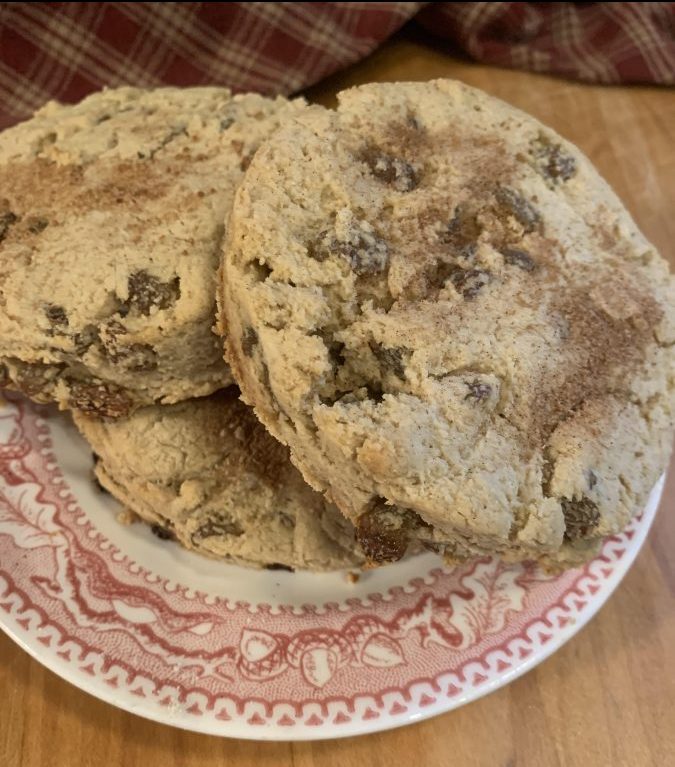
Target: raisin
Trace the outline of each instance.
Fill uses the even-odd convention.
[[[536,268],[536,264],[529,254],[524,250],[513,248],[505,248],[500,251],[507,264],[515,266],[527,272],[531,272]]]
[[[476,379],[465,384],[469,390],[463,399],[472,399],[477,402],[481,402],[484,400],[489,398],[492,393],[492,388],[490,385]]]
[[[30,397],[39,396],[55,377],[59,371],[56,367],[40,363],[22,363],[17,368],[15,375],[15,379],[16,387],[23,393]]]
[[[0,213],[0,242],[4,239],[8,232],[11,226],[18,221],[18,216],[9,210],[5,210]]]
[[[68,326],[69,322],[65,309],[61,306],[52,304],[48,304],[44,309],[45,316],[53,326]]]
[[[129,332],[118,320],[111,320],[101,328],[100,337],[102,349],[105,355],[113,364],[122,363],[131,371],[150,371],[157,368],[157,354],[153,347],[148,344],[142,344],[136,343],[126,344],[120,341],[120,336],[124,336]]]
[[[80,332],[73,334],[72,338],[75,349],[78,354],[84,354],[98,339],[98,332],[96,326],[90,324],[85,326]]]
[[[404,355],[408,351],[401,347],[385,347],[377,342],[371,341],[369,347],[383,369],[384,373],[389,371],[402,380],[405,380],[405,366],[403,360]]]
[[[126,416],[131,412],[133,403],[128,394],[125,390],[112,384],[96,383],[90,383],[79,381],[69,381],[70,394],[69,399],[69,405],[73,408],[87,414],[110,418],[118,418]]]
[[[547,450],[544,456],[541,473],[541,480],[542,492],[545,497],[550,497],[551,493],[551,484],[555,468],[555,462],[550,457]]]
[[[307,244],[307,253],[310,258],[319,262],[324,262],[329,256],[329,251],[325,244],[327,238],[330,233],[326,230],[318,234],[318,236]]]
[[[379,403],[383,401],[384,393],[381,383],[377,382],[369,382],[365,384],[365,392],[366,398],[376,403]]]
[[[574,541],[587,537],[598,524],[600,520],[600,515],[597,504],[584,496],[579,500],[571,500],[563,498],[561,502],[566,528],[564,536],[567,541]]]
[[[498,187],[495,192],[495,197],[498,204],[498,209],[497,213],[503,217],[512,216],[516,219],[526,233],[530,233],[536,230],[541,224],[541,219],[540,215],[530,202],[523,197],[520,193],[508,187]]]
[[[593,490],[596,486],[598,482],[597,474],[590,468],[587,472],[588,486],[590,490]]]
[[[484,270],[478,269],[471,269],[465,270],[459,269],[450,274],[450,279],[457,290],[467,300],[472,300],[490,280],[490,273]]]
[[[281,571],[294,572],[294,568],[280,563],[271,563],[264,566],[265,570],[276,571]]]
[[[388,247],[384,241],[378,237],[359,234],[355,242],[341,243],[336,243],[335,251],[349,262],[352,269],[359,276],[382,273],[387,269],[389,258]]]
[[[48,224],[47,219],[40,217],[32,217],[27,221],[27,225],[28,231],[32,234],[39,234],[47,228]]]
[[[436,261],[428,271],[425,276],[426,283],[429,288],[433,288],[442,289],[447,281],[452,275],[454,273],[458,271],[458,267],[454,264],[449,263],[442,261]]]
[[[148,344],[133,344],[127,347],[120,347],[118,354],[118,359],[122,360],[127,368],[132,371],[145,372],[156,370],[158,366],[157,354],[153,347]]]
[[[576,158],[564,151],[560,143],[555,143],[544,134],[540,133],[536,140],[532,142],[530,151],[535,159],[538,171],[545,177],[554,183],[567,181],[575,175],[577,168]]]
[[[174,540],[175,536],[173,532],[168,528],[158,524],[152,524],[150,529],[153,534],[160,540]]]
[[[323,262],[332,255],[336,255],[347,260],[356,274],[360,276],[385,272],[388,265],[389,255],[387,243],[377,235],[363,232],[358,233],[346,242],[338,240],[327,231],[323,231],[312,241],[307,246],[307,253],[310,258],[319,262]]]
[[[220,121],[220,130],[221,132],[227,130],[234,122],[234,118],[230,116],[231,117],[222,118]]]
[[[405,555],[408,545],[411,531],[425,524],[416,513],[394,506],[388,506],[383,499],[377,499],[372,507],[358,518],[356,529],[356,538],[368,560],[376,564],[398,561]]]
[[[440,544],[430,541],[423,541],[422,544],[423,548],[434,553],[438,554],[442,554],[444,547]]]
[[[167,308],[176,302],[180,295],[180,278],[176,277],[168,282],[163,282],[145,270],[141,270],[130,275],[128,279],[128,301],[131,306],[137,308],[140,313],[148,316],[153,308],[160,310]]]
[[[222,515],[218,515],[202,524],[193,535],[193,540],[196,538],[202,540],[206,538],[217,536],[232,536],[239,537],[245,532],[238,523]]]
[[[361,153],[361,159],[367,164],[375,178],[384,183],[389,184],[401,192],[410,192],[418,186],[419,180],[417,173],[411,164],[406,161],[383,152],[375,147],[368,147]]]
[[[463,257],[470,257],[474,254],[476,247],[476,243],[482,232],[482,228],[478,221],[476,214],[463,205],[458,205],[455,209],[453,216],[448,224],[446,229],[441,233],[440,238],[442,242],[452,245],[455,250]]]
[[[241,346],[243,354],[247,357],[252,357],[253,353],[253,348],[257,345],[259,341],[257,332],[250,326],[243,331],[241,339]]]

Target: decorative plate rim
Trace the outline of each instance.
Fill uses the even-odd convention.
[[[102,662],[92,659],[84,669],[82,654],[76,661],[67,645],[78,645],[77,636],[64,636],[63,627],[51,622],[43,611],[0,565],[0,627],[37,661],[80,689],[108,703],[157,722],[208,734],[259,740],[312,740],[353,736],[398,727],[446,712],[479,698],[516,679],[555,652],[591,619],[618,585],[641,549],[656,512],[664,485],[663,476],[653,490],[644,512],[621,534],[607,539],[599,556],[583,568],[555,602],[542,607],[539,615],[526,623],[518,633],[452,669],[428,677],[418,676],[403,687],[384,688],[373,694],[357,692],[351,698],[339,695],[300,701],[269,701],[262,697],[213,696],[210,702],[207,691],[192,690],[179,703],[175,698],[161,704],[162,689],[142,690],[144,682],[155,684],[150,676],[141,681],[142,670],[127,683],[122,684],[122,669],[112,664],[104,671]],[[34,415],[33,426],[40,439],[45,472],[64,503],[77,503],[76,517],[84,515],[91,530],[96,531],[97,545],[110,553],[117,550],[115,544],[104,537],[82,510],[60,471],[49,441],[49,426]],[[379,605],[395,602],[397,593],[420,591],[443,572],[438,568],[403,586],[397,585],[385,595],[369,595],[365,600],[354,598],[346,611],[331,603],[305,610],[304,616],[323,615],[334,609],[340,614],[344,628],[361,607],[376,611]],[[298,616],[297,609],[289,605],[278,610],[259,605],[251,615]],[[485,561],[477,560],[461,578],[470,577]],[[226,609],[250,611],[252,605],[236,603]],[[386,637],[380,640],[379,653],[389,651]],[[137,566],[144,583],[151,571]],[[16,449],[5,463],[19,460]],[[51,646],[54,638],[59,638],[57,649]],[[198,599],[204,609],[211,603]],[[0,466],[4,459],[0,443]],[[11,400],[24,414],[24,407]]]

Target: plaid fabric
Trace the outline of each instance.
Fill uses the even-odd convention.
[[[292,93],[367,55],[416,13],[418,22],[434,34],[451,41],[475,59],[506,66],[546,71],[594,82],[675,82],[675,3],[273,3],[88,3],[0,3],[0,128],[25,118],[48,99],[75,101],[104,85],[134,84],[139,86],[221,84],[238,91],[255,90],[267,93]]]
[[[265,93],[292,93],[367,55],[419,10],[423,3],[390,2],[340,3],[112,3],[28,3],[0,4],[0,128],[24,118],[51,97],[70,103],[101,87],[128,84],[140,86],[219,84],[237,91],[253,90]]]
[[[466,53],[476,60],[501,66],[551,73],[585,81],[609,84],[623,82],[651,82],[665,84],[675,84],[675,3],[660,2],[554,3],[497,2],[485,3],[460,2],[456,3],[432,3],[418,15],[417,21],[435,35],[451,40]]]

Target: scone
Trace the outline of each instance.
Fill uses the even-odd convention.
[[[174,538],[187,548],[214,557],[246,565],[279,569],[331,570],[358,565],[364,558],[356,550],[353,527],[317,493],[310,489],[288,459],[288,450],[267,433],[249,408],[239,401],[237,388],[233,387],[207,397],[164,406],[148,406],[123,419],[105,420],[74,413],[76,424],[97,455],[95,473],[101,484],[127,508],[152,525],[159,538]]]
[[[278,131],[257,153],[236,196],[229,225],[220,286],[221,331],[227,334],[228,358],[245,399],[272,433],[291,448],[292,458],[312,487],[325,493],[357,527],[360,540],[372,562],[396,560],[414,539],[444,553],[449,562],[489,553],[512,559],[536,559],[554,567],[573,565],[593,555],[601,538],[622,529],[641,506],[667,463],[673,429],[675,338],[674,283],[667,266],[581,151],[536,120],[481,92],[452,81],[366,85],[341,93],[337,112],[311,107]]]
[[[226,89],[206,88],[141,90],[122,88],[96,93],[73,107],[49,103],[30,120],[0,134],[0,386],[18,389],[34,399],[109,417],[121,417],[144,404],[173,402],[212,392],[231,381],[219,341],[212,331],[215,308],[215,281],[224,221],[243,171],[261,140],[302,104],[252,95],[231,96]]]

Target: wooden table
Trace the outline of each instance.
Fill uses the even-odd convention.
[[[88,696],[46,670],[0,634],[0,767],[37,767],[95,765],[206,767],[210,765],[377,767],[383,765],[524,767],[675,766],[675,471],[671,473],[660,512],[643,551],[615,595],[586,629],[542,665],[502,690],[454,712],[406,728],[339,741],[289,744],[236,741],[184,732],[137,718]],[[363,63],[312,90],[309,97],[329,104],[336,89],[370,80],[396,80],[453,77],[479,87],[537,116],[583,148],[618,192],[649,237],[675,267],[675,92],[647,87],[599,88],[463,62],[409,39],[397,39]]]

